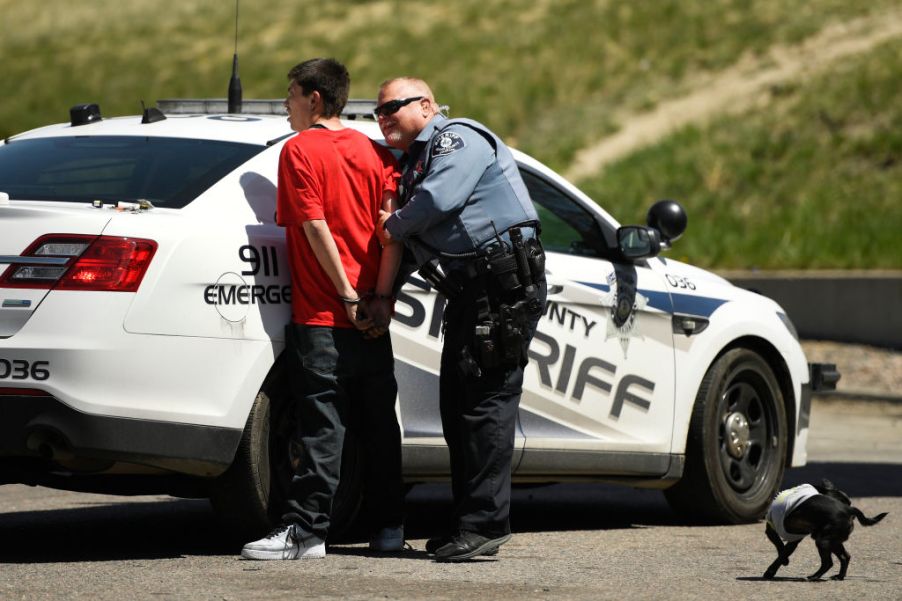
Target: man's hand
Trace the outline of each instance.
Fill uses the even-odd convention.
[[[394,314],[394,299],[385,297],[373,297],[367,304],[366,310],[368,314],[372,319],[375,326],[388,328],[391,319]]]
[[[364,310],[369,317],[372,323],[372,327],[365,331],[366,338],[376,338],[385,334],[388,330],[391,318],[394,313],[394,300],[390,298],[373,297],[367,301],[364,306]]]
[[[376,233],[381,245],[386,246],[395,242],[390,233],[384,226],[386,221],[392,214],[392,213],[382,210],[380,210],[378,223],[376,225]]]
[[[349,319],[356,329],[363,331],[371,329],[374,325],[372,319],[370,319],[362,305],[363,301],[356,303],[351,303],[343,302]]]

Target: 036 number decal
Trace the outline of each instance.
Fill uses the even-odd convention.
[[[693,290],[697,289],[695,285],[692,281],[685,277],[666,274],[665,276],[668,282],[672,287]]]
[[[50,366],[49,361],[37,361],[31,362],[23,360],[9,360],[0,358],[0,380],[8,379],[15,380],[21,380],[30,379],[38,381],[48,380],[50,374],[49,368]]]

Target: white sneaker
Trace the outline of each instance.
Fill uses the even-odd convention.
[[[305,532],[295,524],[284,524],[279,526],[262,539],[247,544],[242,548],[241,556],[247,559],[264,560],[304,559],[321,558],[325,557],[325,542],[314,535]]]
[[[369,545],[370,550],[386,552],[395,552],[403,550],[404,546],[404,531],[403,526],[398,526],[394,527],[388,527],[380,529],[370,540]]]

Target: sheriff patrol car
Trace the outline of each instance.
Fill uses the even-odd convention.
[[[263,530],[277,514],[300,449],[290,442],[294,419],[282,369],[283,329],[290,316],[290,285],[283,230],[274,223],[277,159],[289,131],[280,101],[245,101],[242,113],[228,113],[223,101],[163,101],[142,115],[103,119],[96,104],[73,107],[69,121],[12,136],[0,146],[0,481],[80,490],[210,497],[217,511],[252,530]],[[781,482],[784,468],[805,464],[811,391],[829,386],[839,376],[830,365],[808,365],[787,314],[773,300],[733,286],[718,276],[658,254],[685,229],[685,215],[675,202],[654,205],[648,226],[624,226],[559,175],[519,151],[514,153],[541,220],[547,256],[548,303],[531,348],[517,427],[514,482],[539,483],[572,479],[605,481],[662,489],[674,507],[712,521],[739,522],[759,519]],[[405,477],[408,483],[446,478],[449,470],[437,403],[443,298],[414,275],[401,292],[392,329],[399,389],[397,408],[403,431]],[[350,428],[334,520],[348,524],[365,494],[361,474],[366,455],[354,435]],[[371,103],[352,101],[344,114],[345,124],[379,140]]]

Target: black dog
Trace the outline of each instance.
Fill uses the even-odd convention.
[[[821,560],[820,568],[807,579],[816,581],[833,566],[831,554],[835,554],[840,562],[840,571],[831,579],[844,580],[851,557],[843,545],[854,529],[853,516],[863,525],[870,526],[882,520],[888,513],[882,513],[872,518],[866,518],[859,509],[851,506],[851,501],[847,495],[838,489],[828,480],[824,479],[821,486],[803,485],[778,493],[767,514],[766,536],[777,547],[778,557],[768,568],[764,574],[764,579],[772,579],[781,565],[788,565],[790,556],[804,537],[810,534],[815,541]]]

